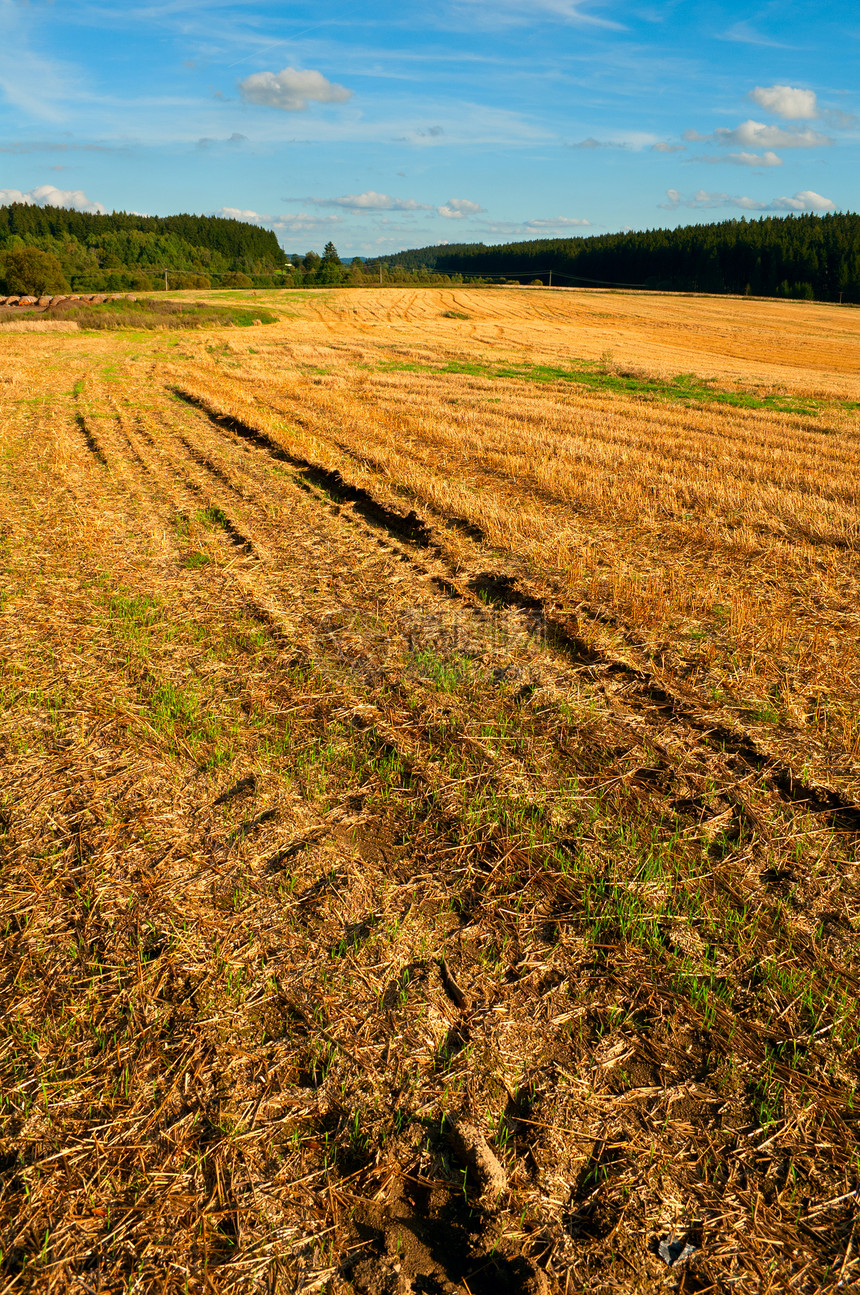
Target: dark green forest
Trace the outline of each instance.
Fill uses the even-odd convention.
[[[122,213],[101,215],[15,203],[0,209],[0,285],[7,257],[27,247],[55,256],[65,288],[81,292],[98,292],[217,287],[363,286],[384,283],[538,283],[562,286],[600,286],[800,298],[860,304],[860,217],[856,214],[796,215],[585,237],[534,240],[500,245],[448,244],[409,250],[365,262],[358,258],[343,264],[332,242],[322,252],[285,255],[273,232],[233,219],[182,214],[161,218]]]
[[[535,240],[492,246],[481,244],[450,244],[405,251],[384,260],[389,275],[399,269],[410,274],[461,276],[465,279],[508,280],[570,286],[617,286],[679,291],[764,295],[860,303],[860,215],[849,213],[732,220],[703,225],[586,237]]]
[[[233,286],[277,287],[288,277],[287,260],[274,233],[254,225],[224,218],[182,214],[165,217],[149,217],[125,213],[91,214],[55,207],[17,204],[0,207],[0,278],[6,256],[25,247],[36,248],[56,257],[69,290],[94,292],[163,289]]]

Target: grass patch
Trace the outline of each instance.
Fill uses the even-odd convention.
[[[750,392],[721,390],[705,380],[687,372],[666,380],[620,372],[611,367],[602,366],[596,361],[583,361],[578,368],[522,364],[496,365],[474,361],[452,360],[441,366],[423,365],[418,363],[394,361],[381,366],[385,370],[398,371],[447,373],[548,384],[558,382],[573,383],[593,389],[688,403],[717,403],[739,408],[762,409],[813,416],[821,412],[824,403],[782,395],[756,395]],[[833,402],[848,411],[860,408],[860,402],[852,401]],[[457,312],[446,312],[450,317],[467,318]]]
[[[277,321],[278,315],[257,305],[218,305],[199,302],[165,301],[147,298],[137,301],[125,299],[97,303],[62,301],[37,316],[44,321],[63,320],[76,322],[81,328],[98,330],[111,329],[133,329],[137,330],[214,328],[227,326],[246,327],[260,323],[269,324]]]

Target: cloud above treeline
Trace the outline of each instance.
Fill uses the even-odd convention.
[[[546,219],[532,219],[525,222],[523,228],[536,231],[549,229],[581,227],[591,227],[591,222],[587,219],[563,217]]]
[[[431,206],[420,203],[412,199],[399,199],[386,194],[370,190],[358,194],[351,194],[330,198],[315,198],[305,199],[317,206],[344,208],[354,212],[367,211],[405,211],[432,210]]]
[[[210,214],[215,216],[263,226],[279,233],[309,233],[330,228],[341,223],[343,218],[339,215],[324,215],[304,212],[277,215],[229,206],[223,206]]]
[[[306,203],[316,208],[336,208],[336,213],[327,214],[303,211],[292,215],[275,215],[244,208],[225,206],[211,214],[267,227],[280,235],[309,233],[328,234],[337,225],[349,230],[348,217],[362,216],[371,221],[377,229],[386,231],[378,241],[387,243],[396,231],[404,237],[414,236],[415,226],[411,221],[415,213],[422,213],[425,220],[438,216],[448,220],[473,220],[472,228],[478,235],[490,234],[501,237],[530,236],[543,237],[591,227],[591,222],[585,218],[565,216],[546,218],[534,218],[521,222],[496,221],[487,219],[486,209],[478,202],[465,198],[453,197],[439,205],[419,202],[411,198],[399,198],[372,190],[359,194],[348,194],[329,198],[311,197],[284,200]],[[405,213],[408,221],[401,224],[388,218],[391,213]]]
[[[50,206],[97,214],[107,214],[107,209],[102,203],[89,199],[82,190],[62,190],[52,185],[41,185],[29,191],[22,191],[18,189],[0,189],[0,205],[9,205],[15,203],[45,207]]]
[[[769,202],[762,202],[746,196],[731,195],[723,192],[711,192],[701,189],[690,197],[685,197],[676,189],[668,189],[666,193],[668,201],[658,205],[665,210],[675,210],[680,207],[699,209],[722,208],[726,207],[749,211],[811,212],[822,213],[836,210],[836,204],[830,199],[811,190],[801,191],[792,196],[783,196],[775,198]]]
[[[443,218],[460,220],[483,213],[485,209],[479,203],[463,198],[451,198],[445,203],[434,207],[432,204],[423,203],[411,198],[399,198],[383,193],[369,190],[359,194],[350,194],[328,198],[313,197],[305,200],[319,207],[334,207],[348,210],[354,214],[365,212],[370,213],[393,212],[429,212],[434,211]]]
[[[263,224],[271,222],[274,217],[251,210],[225,206],[212,213],[216,216],[246,223]]]
[[[290,112],[299,112],[307,110],[310,102],[329,103],[344,103],[352,97],[353,92],[345,87],[330,81],[319,71],[309,69],[301,70],[289,66],[276,73],[267,71],[255,73],[239,83],[240,94],[245,101]]]

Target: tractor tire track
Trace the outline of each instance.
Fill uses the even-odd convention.
[[[542,617],[551,631],[553,645],[565,651],[576,665],[598,668],[612,675],[627,677],[634,686],[639,709],[648,708],[652,715],[667,706],[674,721],[683,725],[715,754],[731,754],[735,769],[763,773],[775,794],[787,805],[827,817],[838,829],[860,833],[860,805],[839,790],[806,780],[785,760],[764,748],[752,735],[713,714],[700,698],[685,693],[640,663],[632,663],[595,645],[591,638],[583,635],[577,622],[580,614],[591,620],[589,607],[579,604],[575,614],[559,612],[551,600],[506,574],[485,573],[476,578],[472,589],[465,587],[457,572],[449,567],[445,586],[474,606],[475,596],[492,584],[505,606],[516,607]],[[411,512],[405,529],[402,516],[375,499],[367,488],[351,486],[341,474],[290,453],[282,444],[246,420],[225,413],[213,402],[195,396],[192,401],[219,426],[246,440],[276,460],[318,473],[317,480],[341,488],[345,499],[357,493],[363,509],[375,519],[379,517],[404,543],[425,548],[431,544],[444,562],[445,537],[428,517]]]

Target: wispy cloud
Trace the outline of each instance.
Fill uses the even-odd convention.
[[[744,196],[698,190],[693,196],[685,197],[676,189],[668,189],[666,193],[668,201],[658,205],[665,210],[675,210],[681,207],[696,209],[733,208],[747,211],[820,212],[836,211],[837,207],[832,200],[811,190],[800,191],[792,196],[777,197],[767,203]]]
[[[630,151],[640,151],[647,148],[651,149],[658,148],[659,142],[652,133],[631,131],[618,133],[603,139],[589,137],[567,146],[576,149],[588,150],[605,149],[618,149]],[[673,151],[670,145],[665,145],[658,151]]]
[[[290,112],[301,112],[307,110],[310,101],[324,103],[341,103],[351,99],[353,92],[342,85],[331,82],[317,70],[300,70],[289,66],[278,72],[256,72],[238,84],[243,99],[247,102],[271,107]]]
[[[46,121],[61,122],[65,119],[64,101],[74,96],[73,83],[76,78],[72,68],[37,53],[32,49],[27,8],[10,0],[0,0],[0,31],[3,35],[0,50],[0,91],[7,101],[32,116]]]
[[[740,21],[734,24],[717,38],[727,41],[764,47],[781,49],[792,48],[784,43],[755,30],[748,21]]]
[[[235,132],[227,138],[222,139],[207,137],[198,138],[196,148],[204,150],[219,146],[224,146],[232,148],[237,148],[248,142],[248,136]]]
[[[24,192],[18,189],[0,189],[0,205],[8,205],[14,203],[22,203],[26,205],[47,206],[67,208],[83,212],[105,214],[108,210],[102,203],[89,199],[82,190],[62,190],[52,185],[43,185]]]
[[[534,23],[538,16],[561,22],[616,31],[626,30],[622,24],[589,11],[595,6],[587,0],[510,0],[493,0],[492,4],[487,4],[487,0],[460,0],[472,9],[483,8],[487,10],[488,18],[496,23],[502,18],[507,17],[509,21],[518,21]]]
[[[126,146],[108,145],[97,143],[76,143],[65,141],[14,141],[4,144],[0,143],[0,154],[7,154],[23,156],[38,153],[70,152],[113,153],[127,151]]]
[[[671,144],[665,141],[659,141],[651,145],[651,151],[660,153],[671,154],[686,151],[686,146],[678,144]]]
[[[809,120],[820,116],[815,91],[779,84],[775,84],[769,87],[756,86],[749,94],[749,98],[761,107],[769,110],[786,120]]]

